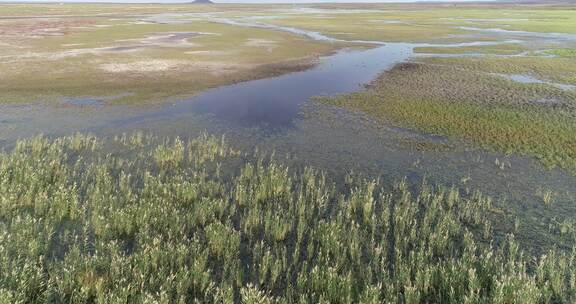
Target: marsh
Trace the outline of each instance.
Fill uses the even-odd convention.
[[[99,302],[108,299],[161,302],[356,302],[441,303],[445,302],[568,303],[575,300],[576,222],[576,99],[576,16],[571,5],[460,4],[451,6],[424,4],[207,5],[155,4],[1,4],[0,11],[0,143],[4,151],[0,158],[0,227],[2,243],[15,245],[1,248],[0,296],[14,302]],[[148,280],[127,274],[135,268]]]

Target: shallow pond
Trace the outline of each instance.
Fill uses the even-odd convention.
[[[331,56],[321,58],[318,66],[309,70],[267,79],[251,81],[207,91],[191,99],[178,102],[170,106],[157,111],[116,121],[120,124],[130,124],[153,120],[169,120],[185,112],[191,112],[211,115],[244,126],[261,126],[269,128],[281,128],[293,125],[294,118],[299,114],[301,105],[314,96],[339,94],[361,90],[363,85],[368,83],[380,73],[409,58],[412,52],[412,46],[407,44],[387,44],[379,47],[362,51],[346,50]]]

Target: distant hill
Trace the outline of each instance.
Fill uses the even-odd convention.
[[[192,4],[214,4],[214,2],[210,0],[196,0],[192,2],[190,3]]]

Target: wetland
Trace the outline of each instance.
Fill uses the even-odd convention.
[[[0,298],[13,302],[288,303],[572,303],[576,298],[576,65],[572,50],[576,47],[574,6],[460,4],[452,6],[415,4],[331,5],[209,5],[1,4],[0,9],[0,155]]]

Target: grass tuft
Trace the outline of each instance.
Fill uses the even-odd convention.
[[[51,139],[40,137],[19,141],[13,150],[0,155],[0,293],[2,300],[17,303],[67,302],[74,303],[129,302],[240,303],[573,303],[576,299],[576,249],[570,251],[554,249],[539,257],[525,254],[511,234],[504,241],[494,238],[490,216],[492,201],[479,193],[464,194],[453,188],[434,187],[426,184],[411,192],[405,180],[385,188],[380,182],[349,177],[342,189],[326,180],[323,173],[313,169],[293,170],[269,159],[244,162],[246,155],[230,149],[222,139],[206,136],[186,141],[179,139],[158,142],[156,137],[139,134],[103,139],[79,134],[70,137]],[[573,223],[564,221],[555,228],[564,234],[574,234]]]

